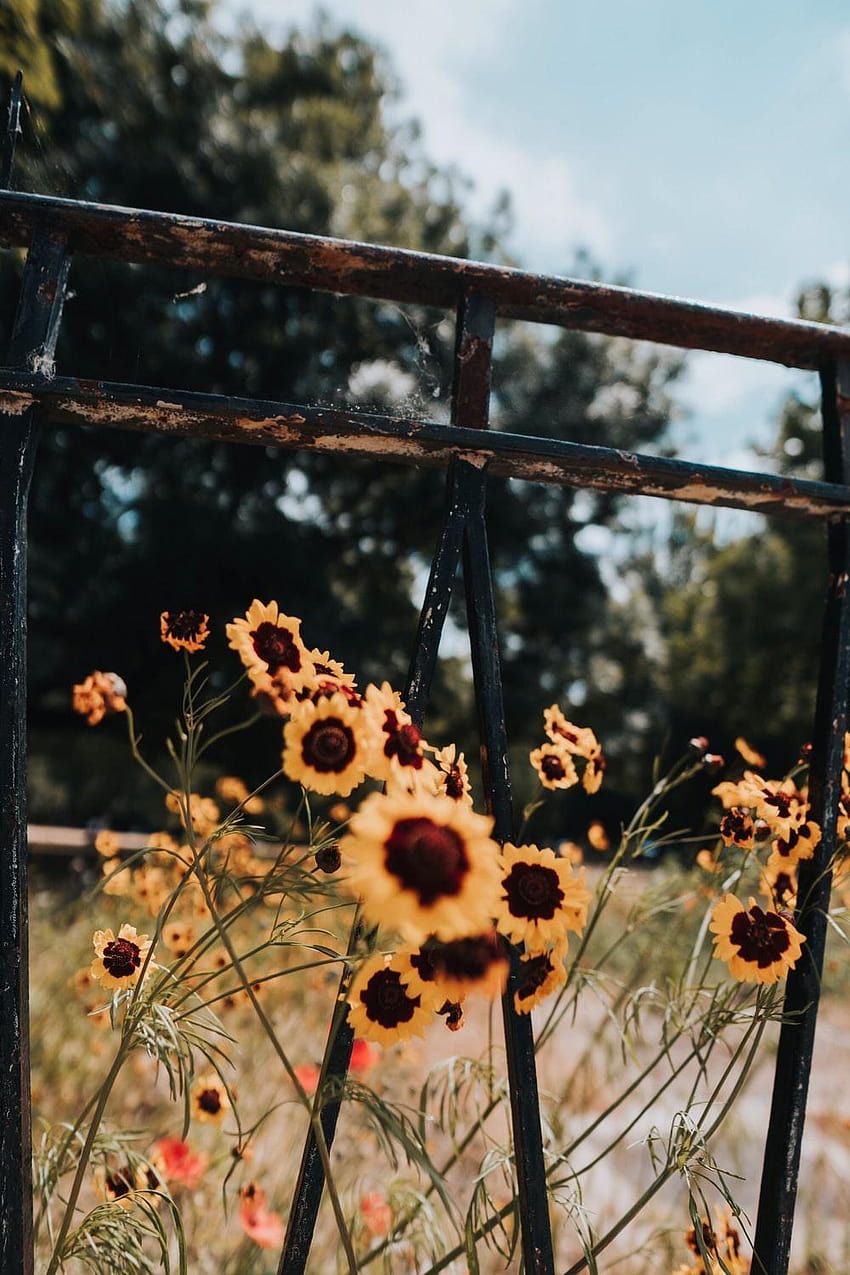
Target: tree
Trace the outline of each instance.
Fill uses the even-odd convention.
[[[444,501],[442,476],[358,461],[82,429],[61,429],[46,438],[34,485],[32,527],[32,698],[35,757],[61,749],[69,728],[65,687],[93,666],[119,667],[135,694],[156,705],[175,676],[156,640],[159,610],[193,605],[209,611],[218,627],[255,597],[278,596],[292,613],[305,615],[308,640],[330,648],[364,676],[402,681],[415,625],[414,591],[434,543]],[[19,184],[58,194],[357,238],[467,256],[499,255],[498,226],[472,228],[463,215],[460,179],[427,163],[412,127],[390,128],[385,99],[397,91],[390,69],[372,46],[323,22],[277,46],[255,28],[223,37],[212,5],[196,0],[105,0],[82,9],[49,46],[60,105],[42,110],[38,148],[22,153]],[[59,368],[73,374],[294,401],[402,408],[413,414],[446,419],[453,326],[442,314],[264,286],[100,264],[74,272],[58,354]],[[512,726],[533,741],[542,704],[589,680],[590,647],[606,602],[597,562],[574,539],[591,514],[610,520],[617,502],[593,497],[579,512],[573,494],[505,482],[492,487],[493,543],[506,648],[506,686]],[[630,446],[658,439],[666,425],[672,361],[626,353],[624,345],[574,333],[547,341],[516,327],[500,332],[497,425]],[[64,793],[78,817],[91,796],[80,751],[77,798]],[[443,702],[463,702],[461,661],[441,673],[456,691]],[[149,734],[157,736],[168,720],[153,715]],[[454,728],[450,709],[433,729]]]

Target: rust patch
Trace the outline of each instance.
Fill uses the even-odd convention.
[[[36,401],[32,395],[5,391],[0,391],[0,414],[12,416],[22,416]]]

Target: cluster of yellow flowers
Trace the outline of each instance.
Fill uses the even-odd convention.
[[[763,777],[754,767],[764,768],[766,761],[741,738],[736,746],[749,767],[738,781],[724,780],[711,791],[720,800],[725,811],[720,823],[720,845],[717,852],[701,851],[696,862],[710,872],[722,871],[724,849],[732,847],[753,855],[770,848],[765,863],[758,859],[762,894],[767,900],[767,908],[760,907],[752,896],[745,907],[734,894],[726,893],[714,907],[710,928],[714,936],[715,956],[726,962],[733,977],[742,981],[774,984],[799,960],[806,937],[795,928],[790,915],[796,905],[798,862],[812,857],[823,833],[811,816],[806,788],[798,788],[793,779],[775,780]]]

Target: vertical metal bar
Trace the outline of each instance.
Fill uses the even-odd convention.
[[[37,443],[38,423],[34,407],[17,414],[0,413],[0,795],[0,1045],[0,1270],[30,1273],[33,1267],[30,1079],[29,1074],[26,788],[26,508]],[[34,236],[27,259],[9,353],[10,366],[51,374],[68,266],[65,241],[40,232]]]
[[[325,1182],[324,1170],[314,1129],[311,1125],[306,1138],[277,1275],[301,1275],[306,1269]],[[341,1085],[347,1075],[355,1035],[348,1021],[347,991],[351,976],[346,968],[341,977],[336,1006],[329,1030],[316,1101],[320,1101],[326,1081],[336,1081]],[[342,1099],[336,1096],[322,1104],[320,1122],[326,1146],[330,1152],[334,1140]],[[355,923],[350,937],[349,952],[353,951],[361,936],[360,926]]]
[[[17,70],[10,95],[7,124],[0,167],[0,189],[9,189],[18,138],[21,132],[20,118],[23,95],[22,89],[23,77],[22,70]]]
[[[464,580],[484,783],[488,807],[495,819],[494,836],[502,843],[513,837],[513,813],[493,585],[485,520],[486,468],[458,460],[456,480],[467,508],[464,543]],[[513,1003],[517,974],[517,952],[513,953],[512,974],[502,1002],[524,1269],[525,1275],[551,1275],[554,1265],[543,1150],[533,1033],[530,1015],[516,1015]],[[453,422],[469,427],[486,428],[489,420],[490,382],[495,315],[493,304],[486,298],[474,294],[465,298],[459,310],[453,395]]]
[[[787,977],[785,1016],[780,1033],[754,1243],[753,1275],[787,1275],[796,1194],[824,954],[831,879],[829,867],[834,852],[850,682],[850,525],[844,518],[828,527],[829,576],[824,621],[809,784],[812,816],[822,827],[822,839],[812,858],[799,866],[797,927],[807,936],[801,959]],[[821,373],[825,480],[846,485],[850,480],[850,364],[844,362]]]
[[[485,785],[490,809],[495,818],[494,834],[501,843],[512,838],[512,804],[492,581],[483,512],[484,491],[482,483],[480,504],[468,523],[464,559],[464,571]],[[522,1237],[523,1269],[526,1275],[551,1275],[554,1265],[543,1151],[533,1032],[530,1015],[517,1015],[512,1001],[518,984],[517,955],[514,951],[509,984],[502,1003],[512,1119],[515,1163]]]

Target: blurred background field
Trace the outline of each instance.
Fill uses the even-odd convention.
[[[548,1154],[563,1154],[578,1179],[564,1183],[553,1212],[559,1269],[579,1259],[581,1230],[602,1234],[643,1191],[654,1174],[651,1151],[665,1145],[677,1113],[688,1105],[689,1072],[670,1085],[669,1071],[686,1050],[686,1037],[678,1041],[644,1081],[599,1124],[595,1123],[632,1077],[654,1056],[684,1002],[675,986],[704,908],[704,873],[663,866],[624,873],[582,963],[588,978],[539,1053],[538,1064]],[[243,1236],[238,1221],[238,1188],[250,1180],[260,1184],[285,1220],[306,1130],[306,1116],[242,995],[218,1005],[223,1027],[239,1039],[228,1051],[243,1131],[265,1115],[242,1156],[233,1154],[241,1139],[231,1112],[220,1125],[191,1121],[186,1141],[208,1164],[197,1187],[173,1188],[185,1216],[191,1272],[272,1273],[277,1257]],[[87,897],[36,874],[32,903],[33,1110],[36,1145],[43,1130],[73,1116],[104,1077],[115,1044],[105,1014],[86,1015],[105,999],[73,977],[90,962],[92,929],[144,922],[122,898]],[[499,1007],[469,1000],[465,1027],[456,1034],[434,1025],[426,1039],[385,1051],[371,1046],[352,1075],[355,1095],[369,1089],[414,1119],[427,1082],[430,1094],[423,1134],[429,1153],[439,1165],[505,1079]],[[848,1170],[850,1162],[850,1103],[843,1081],[842,1043],[847,1026],[848,965],[843,943],[831,949],[806,1134],[793,1268],[796,1275],[844,1271],[850,1249]],[[360,1256],[379,1243],[388,1218],[398,1221],[418,1198],[427,1202],[406,1239],[394,1242],[363,1269],[397,1273],[425,1270],[458,1236],[424,1174],[403,1158],[394,1164],[362,1101],[345,1102],[334,1153],[338,1184]],[[775,1028],[770,1027],[739,1102],[709,1149],[743,1215],[737,1226],[744,1234],[754,1214],[772,1075]],[[686,1263],[687,1189],[676,1175],[599,1258],[599,1271],[665,1275]],[[262,1003],[305,1078],[320,1060],[338,980],[334,965],[264,983]],[[134,1150],[147,1157],[157,1138],[181,1136],[182,1104],[170,1101],[165,1078],[151,1059],[136,1051],[109,1105],[106,1129],[135,1131]],[[510,1197],[502,1166],[506,1136],[504,1117],[499,1111],[472,1140],[447,1178],[451,1198],[463,1217],[480,1173],[497,1208]],[[319,1273],[345,1269],[327,1200],[308,1269]],[[481,1271],[518,1270],[518,1261],[478,1242]],[[721,1200],[707,1156],[703,1186],[709,1203]],[[729,1061],[727,1044],[709,1061],[705,1083]],[[600,957],[632,925],[634,930],[613,958],[600,966]],[[391,1211],[376,1224],[367,1202],[376,1198]],[[538,1031],[548,1032],[546,1003],[534,1013]],[[84,1197],[90,1207],[98,1199],[90,1182]],[[593,1168],[593,1163],[611,1142],[615,1147]],[[465,1271],[461,1256],[447,1270]],[[509,1246],[510,1226],[499,1240]]]

